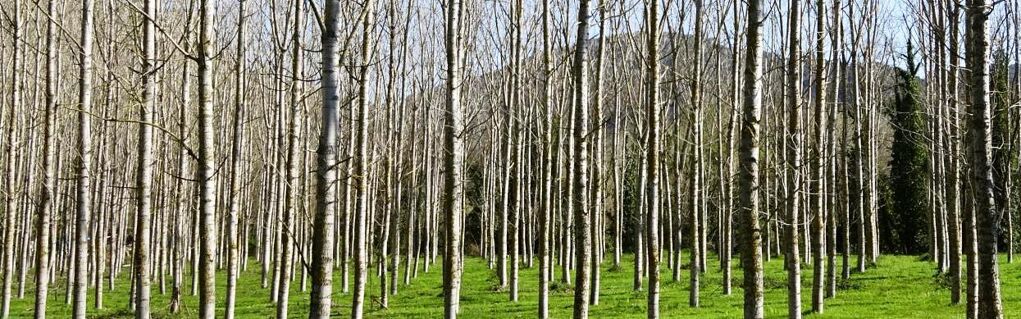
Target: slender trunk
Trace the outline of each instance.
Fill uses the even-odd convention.
[[[143,63],[143,101],[141,108],[138,143],[137,192],[134,253],[134,264],[133,269],[135,317],[139,319],[151,317],[150,300],[151,255],[150,248],[151,236],[150,232],[152,167],[154,159],[152,157],[152,128],[148,123],[152,122],[155,107],[156,82],[153,74],[155,70],[155,18],[156,10],[154,1],[145,0],[144,35],[143,48],[145,57]]]
[[[825,224],[826,218],[824,189],[825,177],[825,138],[824,134],[826,125],[825,102],[826,83],[825,72],[825,37],[826,27],[825,0],[816,0],[816,37],[815,74],[816,88],[814,97],[815,117],[815,130],[813,135],[816,140],[816,147],[814,151],[813,176],[811,180],[810,201],[813,207],[811,244],[814,258],[813,265],[812,312],[822,313],[824,309],[824,299],[826,259],[826,243]]]
[[[359,319],[363,317],[368,271],[368,213],[369,207],[368,171],[366,167],[368,160],[368,143],[367,139],[368,121],[367,81],[368,63],[374,49],[370,41],[373,37],[374,11],[374,1],[368,0],[364,5],[361,56],[362,65],[357,68],[359,84],[358,100],[356,118],[351,119],[357,127],[354,140],[355,150],[353,175],[355,192],[355,216],[353,220],[354,238],[353,244],[355,268],[355,279],[352,303],[352,319]]]
[[[595,69],[595,94],[592,109],[592,135],[593,141],[589,144],[592,162],[590,178],[591,182],[588,201],[592,209],[592,225],[589,230],[593,247],[591,251],[590,291],[589,304],[598,306],[600,298],[601,268],[603,257],[604,216],[603,169],[603,136],[605,136],[605,127],[603,117],[603,84],[605,49],[607,34],[606,28],[607,14],[605,0],[600,0],[597,8],[600,18],[598,27],[600,36],[597,41]]]
[[[977,277],[979,295],[977,318],[1003,318],[1002,309],[996,242],[999,234],[998,223],[999,219],[994,200],[994,189],[991,160],[992,155],[989,65],[987,61],[989,55],[988,24],[988,16],[993,7],[984,0],[969,0],[967,8],[966,49],[965,57],[968,74],[969,94],[968,98],[971,108],[970,129],[973,193],[975,197],[975,220],[978,270]]]
[[[91,176],[92,139],[91,122],[92,100],[92,61],[94,22],[93,13],[94,2],[90,0],[83,0],[82,5],[81,40],[81,48],[79,70],[80,75],[79,84],[79,157],[77,199],[77,212],[75,229],[74,276],[74,304],[73,317],[84,319],[86,314],[89,274],[89,262],[90,222],[92,205]]]
[[[739,69],[740,69],[740,52],[736,48],[731,56],[731,70],[730,75],[732,79],[731,93],[732,99],[731,115],[729,123],[728,136],[727,177],[727,209],[725,218],[725,244],[723,248],[723,257],[721,261],[723,270],[723,295],[730,295],[732,291],[732,270],[731,263],[733,251],[733,216],[735,209],[735,166],[736,134],[738,129],[738,124],[740,110],[738,106],[741,100]],[[733,8],[733,24],[732,47],[737,48],[739,41],[740,22],[738,0],[734,0],[732,4]]]
[[[829,254],[827,262],[828,266],[827,297],[834,297],[836,293],[836,258],[838,242],[837,240],[839,220],[846,208],[846,196],[844,196],[844,183],[838,177],[838,156],[836,142],[836,115],[840,109],[842,81],[840,54],[843,38],[841,16],[841,0],[833,0],[831,12],[833,17],[831,30],[832,34],[831,45],[832,83],[830,87],[832,98],[832,107],[828,114],[829,127],[834,128],[827,130],[828,147],[829,151],[826,157],[831,161],[828,167],[829,171],[830,183],[828,230]],[[846,177],[846,173],[839,175]]]
[[[14,273],[15,253],[15,232],[17,220],[15,209],[15,189],[17,184],[15,180],[15,133],[16,119],[14,110],[22,106],[21,94],[22,89],[21,84],[22,59],[21,54],[22,29],[21,0],[13,0],[13,6],[11,39],[12,43],[11,92],[11,112],[8,112],[8,125],[5,132],[6,136],[6,162],[5,177],[6,183],[4,199],[4,219],[2,263],[4,266],[2,270],[3,281],[2,286],[2,301],[0,301],[0,319],[6,319],[10,317],[10,306],[12,295],[12,286]]]
[[[227,255],[227,276],[225,306],[225,319],[234,319],[234,310],[236,302],[236,291],[237,287],[239,258],[238,218],[240,202],[240,167],[241,147],[244,141],[243,131],[244,103],[246,98],[245,85],[246,68],[245,57],[245,26],[246,16],[245,6],[246,0],[239,0],[238,5],[239,14],[237,26],[236,68],[234,106],[234,122],[230,161],[229,191],[227,231],[228,250]]]
[[[215,306],[216,300],[215,287],[215,270],[217,230],[217,221],[215,207],[217,193],[214,177],[215,172],[214,163],[216,162],[215,147],[213,143],[214,129],[212,122],[213,112],[213,103],[212,66],[213,46],[212,42],[215,37],[213,33],[213,4],[211,0],[200,0],[200,28],[198,66],[199,101],[198,124],[198,136],[199,146],[197,178],[200,184],[199,225],[199,284],[200,288],[199,317],[205,319],[212,319],[215,315]]]
[[[948,189],[946,202],[950,204],[948,222],[950,235],[949,242],[949,277],[951,285],[951,304],[959,304],[961,299],[961,260],[962,256],[961,205],[962,200],[960,194],[961,190],[960,161],[959,151],[961,147],[958,122],[959,116],[959,86],[958,81],[959,69],[959,27],[960,7],[955,5],[948,9],[949,21],[949,52],[948,56],[949,62],[947,93],[948,97],[947,110],[953,114],[951,118],[953,123],[947,123],[948,145],[950,167],[945,175],[951,185]]]
[[[277,309],[276,317],[280,319],[287,318],[292,270],[293,249],[298,242],[297,230],[294,226],[298,208],[300,192],[299,172],[304,170],[297,157],[304,148],[303,142],[299,140],[300,128],[302,124],[301,89],[302,73],[301,62],[302,56],[301,35],[303,8],[304,0],[294,0],[291,67],[291,74],[295,77],[290,87],[290,120],[288,124],[285,163],[284,199],[282,215],[280,219],[281,226],[280,251],[279,260],[281,266],[278,286]]]
[[[464,129],[463,116],[461,112],[461,89],[463,54],[462,40],[463,22],[461,18],[465,10],[461,0],[449,0],[446,4],[445,44],[446,50],[446,90],[447,96],[443,119],[442,143],[443,147],[443,184],[441,196],[441,207],[445,220],[443,275],[444,307],[445,318],[450,319],[456,318],[459,311],[462,264],[461,237],[461,220],[463,212],[463,182],[462,177],[464,142],[461,135]]]
[[[591,220],[590,211],[587,206],[587,196],[586,189],[588,182],[587,175],[588,161],[584,151],[587,147],[588,129],[588,120],[587,116],[589,99],[588,76],[588,50],[589,0],[580,0],[576,48],[573,57],[572,73],[575,90],[572,117],[573,129],[571,138],[574,142],[571,148],[572,160],[570,164],[572,173],[571,180],[571,200],[574,220],[575,274],[574,308],[573,315],[575,319],[588,318],[590,287],[591,256],[592,242],[590,235]]]
[[[800,0],[792,0],[790,4],[789,19],[788,59],[786,69],[786,102],[788,115],[787,132],[787,191],[785,200],[787,201],[785,243],[788,247],[784,258],[787,275],[788,318],[801,318],[801,260],[799,238],[801,208],[801,159],[802,153],[801,130],[801,88],[800,15]]]
[[[310,318],[330,318],[332,299],[332,275],[334,259],[332,254],[335,243],[334,233],[335,205],[337,190],[337,175],[336,168],[338,145],[339,116],[338,109],[340,88],[338,33],[340,29],[340,0],[327,0],[325,4],[325,29],[322,38],[323,49],[322,54],[323,67],[322,72],[322,90],[323,94],[322,109],[322,121],[317,152],[316,197],[316,211],[312,241],[312,282]]]
[[[659,266],[660,258],[659,217],[660,213],[659,190],[660,140],[659,133],[659,48],[660,44],[659,1],[654,0],[646,3],[645,21],[648,29],[646,44],[647,55],[646,64],[646,92],[648,104],[645,109],[646,126],[646,146],[645,167],[646,173],[645,182],[642,186],[645,190],[644,205],[646,246],[644,251],[636,250],[635,254],[646,253],[649,273],[647,298],[647,317],[651,319],[659,318],[660,304],[660,289]],[[578,84],[584,94],[584,74],[580,74]],[[578,60],[583,71],[584,60],[579,49]],[[584,41],[581,31],[583,27],[579,32],[579,41]],[[582,25],[587,22],[583,20]],[[579,103],[585,100],[581,99]]]
[[[520,152],[522,141],[520,137],[521,126],[519,117],[523,116],[524,111],[521,102],[521,45],[522,41],[521,30],[522,26],[521,22],[522,0],[513,0],[511,4],[511,31],[511,73],[510,108],[506,119],[510,129],[506,138],[509,144],[510,159],[507,163],[510,167],[505,183],[510,186],[505,194],[505,199],[511,205],[504,205],[508,210],[505,214],[509,215],[507,222],[508,248],[510,256],[509,264],[510,268],[509,289],[510,300],[516,302],[518,298],[520,251],[522,245],[520,233],[522,197],[521,199],[522,184],[521,173],[524,168]]]
[[[702,0],[695,0],[694,41],[694,57],[691,84],[692,122],[693,150],[690,183],[691,201],[690,205],[692,226],[691,231],[691,242],[692,246],[691,255],[690,274],[689,307],[699,307],[699,301],[700,275],[703,271],[704,260],[705,238],[703,232],[707,222],[704,212],[708,209],[703,193],[703,167],[704,163],[703,134],[702,124],[703,120],[702,101],[702,50],[704,5]],[[650,125],[650,133],[657,129]]]
[[[544,110],[543,137],[543,146],[542,181],[539,217],[538,243],[539,247],[539,277],[538,318],[543,319],[549,318],[549,283],[552,277],[550,251],[552,238],[551,223],[553,215],[553,199],[552,195],[554,158],[553,154],[558,148],[554,146],[554,134],[552,84],[553,77],[552,60],[552,42],[550,36],[550,25],[551,21],[549,3],[543,1],[542,8],[542,40],[543,44],[542,55],[542,106]]]
[[[762,53],[761,42],[761,27],[764,21],[761,0],[748,0],[747,5],[747,23],[746,40],[747,50],[745,56],[743,96],[744,100],[742,112],[741,141],[739,152],[740,168],[738,183],[739,194],[737,208],[741,215],[742,237],[742,258],[744,297],[744,317],[759,319],[764,317],[763,280],[761,237],[758,219],[758,189],[759,171],[758,166],[759,124],[761,113],[761,101],[760,82]]]

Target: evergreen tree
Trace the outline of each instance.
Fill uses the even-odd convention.
[[[897,69],[898,84],[896,90],[894,108],[889,115],[894,128],[894,140],[892,145],[890,182],[894,210],[899,216],[889,221],[893,238],[889,238],[891,243],[900,243],[896,250],[905,253],[917,253],[923,251],[924,235],[921,228],[926,226],[925,218],[929,203],[928,196],[928,164],[929,158],[925,138],[926,134],[925,115],[921,108],[921,87],[917,78],[918,66],[914,60],[913,46],[909,40],[905,57],[908,69]]]

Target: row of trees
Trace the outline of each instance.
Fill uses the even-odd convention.
[[[84,319],[90,298],[97,309],[125,271],[136,318],[151,317],[151,292],[171,295],[171,312],[179,312],[186,279],[200,300],[198,317],[214,318],[218,294],[225,294],[225,317],[234,318],[239,275],[254,264],[280,318],[287,318],[292,283],[311,294],[310,317],[327,318],[338,295],[350,296],[354,319],[365,313],[368,280],[379,280],[379,306],[390,307],[389,297],[442,259],[445,317],[457,317],[464,258],[484,257],[512,302],[519,300],[519,269],[539,261],[539,318],[549,317],[550,286],[556,281],[574,285],[574,318],[584,318],[599,301],[602,265],[621,270],[627,252],[634,254],[633,290],[647,290],[649,318],[659,318],[660,270],[680,282],[688,269],[689,305],[698,308],[702,276],[713,252],[724,274],[723,294],[731,294],[732,253],[739,253],[746,318],[763,318],[763,260],[784,256],[790,318],[802,317],[801,266],[811,265],[811,312],[823,312],[826,299],[836,297],[838,282],[878,264],[881,252],[927,254],[952,285],[951,303],[966,302],[969,318],[1002,318],[996,256],[1002,244],[1012,261],[1019,141],[1019,4],[928,0],[899,5],[873,0],[498,1],[340,0],[239,0],[236,6],[210,0],[50,1],[36,5],[10,0],[0,3],[4,14],[0,72],[11,80],[0,85],[3,162],[3,318],[10,317],[10,299],[26,297],[26,284],[34,283],[36,317],[44,317],[54,281],[64,280],[75,317]],[[226,271],[226,292],[215,291],[216,270]]]

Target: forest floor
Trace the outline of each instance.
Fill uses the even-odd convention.
[[[964,305],[951,306],[945,281],[934,275],[934,265],[915,256],[884,256],[879,259],[878,266],[863,273],[852,273],[851,281],[840,283],[836,298],[826,300],[824,314],[808,316],[820,318],[963,318]],[[507,292],[497,290],[498,280],[494,270],[489,270],[485,261],[479,258],[466,259],[461,297],[461,315],[465,318],[535,318],[537,303],[537,267],[520,269],[520,299],[510,303]],[[735,258],[733,272],[733,293],[727,297],[722,294],[722,273],[717,259],[710,257],[707,270],[701,281],[701,307],[692,309],[688,305],[689,270],[684,270],[681,282],[673,282],[670,269],[662,271],[661,312],[663,318],[740,318],[742,311],[741,271]],[[390,298],[388,310],[379,307],[379,287],[377,277],[371,277],[366,299],[368,303],[366,318],[441,318],[443,308],[441,262],[428,273],[420,272],[410,286],[400,285],[398,294]],[[610,261],[603,264],[600,304],[591,307],[590,316],[594,318],[645,318],[646,293],[632,291],[632,260],[629,254],[622,262],[621,270],[613,270]],[[262,288],[259,264],[251,262],[248,271],[240,275],[236,313],[238,318],[272,318],[276,310],[268,296],[268,289]],[[765,263],[766,317],[786,317],[786,284],[782,259],[774,259]],[[90,291],[88,311],[90,318],[124,318],[133,315],[128,307],[129,281],[127,275],[131,270],[125,269],[114,290],[105,294],[105,309],[95,310]],[[1000,268],[1005,318],[1021,317],[1021,269],[1015,264],[1006,264],[1002,255]],[[169,315],[170,287],[161,295],[159,281],[153,282],[153,305],[154,318],[194,318],[197,314],[197,297],[190,295],[190,276],[185,284],[182,311],[176,315]],[[552,287],[550,313],[552,318],[569,318],[572,312],[573,291],[559,283]],[[65,302],[65,287],[62,279],[49,290],[48,315],[53,318],[68,318],[72,310]],[[290,315],[295,318],[306,318],[309,297],[307,292],[301,292],[300,280],[292,284]],[[349,317],[351,295],[339,293],[340,280],[335,280],[334,317]],[[24,299],[15,299],[12,303],[13,318],[31,318],[33,306],[32,293],[30,288]],[[807,313],[811,304],[811,266],[806,264],[803,268],[803,308]],[[225,278],[221,271],[217,280],[218,311],[222,314]],[[555,279],[562,274],[558,268]]]

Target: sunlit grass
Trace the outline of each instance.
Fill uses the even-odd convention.
[[[823,318],[962,318],[965,307],[949,305],[949,292],[934,275],[934,265],[921,260],[916,256],[885,256],[880,258],[878,266],[863,273],[855,273],[834,298],[826,300],[825,314],[811,316]],[[461,311],[463,318],[531,318],[536,316],[537,294],[537,268],[525,268],[521,271],[520,298],[519,302],[510,302],[507,292],[492,289],[498,279],[483,259],[471,258],[466,261],[463,281]],[[722,274],[715,258],[711,258],[702,281],[701,308],[688,308],[688,271],[684,271],[681,282],[672,282],[669,269],[662,270],[661,311],[665,318],[738,318],[742,312],[741,270],[734,260],[733,295],[722,296]],[[380,309],[378,278],[372,275],[367,292],[367,317],[390,318],[440,318],[443,310],[441,263],[437,262],[428,274],[421,270],[410,286],[400,285],[398,294],[390,298],[389,309]],[[628,255],[619,271],[612,271],[610,261],[603,264],[600,304],[592,307],[590,313],[593,318],[645,318],[646,293],[632,290],[631,259]],[[253,262],[240,278],[236,313],[239,318],[265,318],[275,316],[275,307],[269,300],[269,289],[262,288],[259,265]],[[766,311],[768,317],[786,317],[786,288],[781,259],[775,259],[766,263]],[[104,309],[94,309],[90,293],[89,308],[90,318],[118,318],[131,316],[128,303],[130,269],[125,268],[113,291],[106,292]],[[1021,316],[1021,269],[1001,259],[1001,274],[1004,310],[1008,318]],[[153,308],[155,318],[193,318],[197,316],[197,297],[190,295],[190,275],[185,282],[182,311],[176,315],[169,315],[170,286],[165,294],[160,294],[158,281],[153,283]],[[62,278],[49,290],[48,315],[53,318],[67,317],[72,309],[65,303],[64,282]],[[555,289],[551,297],[550,313],[553,318],[571,317],[573,294],[569,289]],[[294,280],[289,309],[292,318],[306,317],[309,293],[300,291],[300,280]],[[339,278],[335,282],[334,316],[349,317],[351,299],[349,294],[340,293]],[[15,299],[12,304],[13,318],[31,317],[33,306],[32,293],[29,289],[25,299]],[[804,265],[803,310],[811,309],[811,265]],[[221,318],[225,286],[224,274],[220,273],[217,284],[218,304]],[[558,268],[555,278],[561,277]]]

